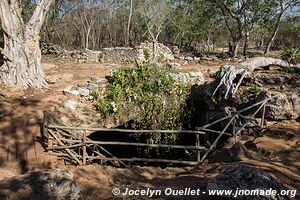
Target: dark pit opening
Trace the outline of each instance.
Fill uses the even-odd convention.
[[[188,128],[182,128],[188,130],[195,130],[196,127],[201,127],[209,122],[209,113],[210,109],[208,104],[205,100],[197,99],[192,104],[194,108],[191,118],[192,119],[190,123]],[[168,149],[172,152],[166,157],[160,152],[166,149],[162,148],[154,148],[157,154],[154,155],[150,154],[150,158],[167,159],[193,161],[197,161],[197,150],[173,149]],[[102,145],[105,149],[118,158],[134,158],[143,157],[138,153],[146,149],[146,147],[141,147],[121,145]],[[96,141],[103,141],[126,142],[136,142],[132,136],[130,136],[130,133],[116,132],[113,131],[109,132],[94,132],[88,136],[91,140]],[[196,142],[196,135],[192,133],[180,133],[178,145],[195,146]],[[126,164],[133,165],[156,166],[164,167],[173,166],[182,166],[179,164],[173,164],[149,162],[142,162],[125,162]],[[133,121],[129,121],[120,126],[114,128],[123,129],[132,129],[131,125]],[[201,146],[205,146],[207,144],[204,140],[206,136],[200,135]]]

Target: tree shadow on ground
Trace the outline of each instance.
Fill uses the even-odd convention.
[[[40,121],[39,111],[36,109],[39,102],[40,101],[35,99],[19,98],[10,98],[1,98],[0,101],[0,120],[0,159],[3,160],[2,164],[13,162],[17,162],[19,166],[19,170],[22,174],[28,172],[29,168],[30,162],[34,160],[38,161],[38,154],[43,151],[39,144],[36,142],[38,137],[40,133],[39,128],[39,119]]]

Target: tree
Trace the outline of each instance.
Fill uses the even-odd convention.
[[[128,17],[126,32],[125,39],[125,46],[128,46],[129,42],[130,32],[131,23],[131,19],[133,14],[133,0],[129,0],[130,2],[130,7]]]
[[[265,16],[270,14],[270,8],[272,5],[272,0],[227,0],[223,1],[213,0],[214,3],[218,6],[221,11],[225,21],[227,28],[230,33],[232,41],[229,49],[232,56],[236,57],[238,53],[238,49],[242,40],[245,39],[244,48],[244,54],[246,53],[249,33],[255,26],[259,21],[264,19],[264,15]]]
[[[168,6],[168,2],[165,0],[147,0],[141,5],[140,10],[140,14],[144,17],[145,23],[147,30],[145,34],[148,34],[153,43],[153,59],[157,58],[156,57],[157,47],[159,36],[163,30],[164,28],[165,23],[169,15],[170,10]]]
[[[0,17],[4,35],[4,48],[0,50],[3,55],[4,63],[0,69],[0,79],[3,84],[7,86],[17,86],[28,87],[28,86],[36,88],[42,87],[47,85],[42,68],[41,61],[41,53],[39,45],[39,41],[40,39],[39,34],[47,14],[53,1],[54,0],[40,0],[37,4],[32,15],[27,23],[25,23],[21,15],[22,11],[22,7],[19,0],[0,0]]]
[[[220,16],[218,12],[215,5],[208,1],[204,0],[174,0],[172,7],[172,14],[169,25],[167,29],[172,31],[167,35],[171,35],[173,31],[174,39],[173,37],[174,43],[179,44],[180,47],[184,46],[188,48],[195,45],[198,51],[202,53],[207,52],[212,52],[213,48],[216,37],[219,33],[219,28],[222,24],[220,21]]]
[[[267,46],[265,50],[264,54],[268,54],[276,36],[279,30],[282,23],[282,19],[284,15],[284,14],[288,9],[298,5],[300,5],[300,4],[299,0],[277,0],[276,3],[276,8],[277,8],[276,12],[278,13],[276,17],[275,24],[272,34],[270,38]]]
[[[82,45],[87,49],[89,48],[90,40],[90,36],[93,28],[96,22],[99,17],[100,12],[106,5],[105,6],[106,1],[102,2],[100,2],[97,0],[83,1],[85,0],[80,0],[73,2],[76,4],[77,8],[75,11],[75,16],[74,14],[75,20],[72,21],[73,25],[76,27],[80,34],[81,35]]]

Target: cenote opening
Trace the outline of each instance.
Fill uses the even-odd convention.
[[[103,149],[104,148],[117,158],[140,158],[163,159],[177,160],[192,161],[197,161],[197,150],[189,150],[172,148],[146,147],[140,147],[125,145],[102,145]],[[139,136],[139,141],[135,138],[133,133],[128,133],[112,131],[110,132],[94,132],[88,136],[91,140],[96,141],[103,141],[126,142],[145,143],[143,136],[147,137],[147,134],[158,134],[162,142],[167,133],[144,133]],[[187,130],[195,130],[196,127],[200,127],[208,123],[209,123],[209,115],[210,109],[208,105],[205,100],[199,99],[193,100],[193,111],[190,123],[188,128],[181,128]],[[176,145],[195,146],[196,142],[196,134],[192,133],[177,133],[177,138]],[[130,166],[159,166],[163,168],[170,166],[182,166],[179,164],[174,164],[158,162],[150,162],[132,161],[130,162],[123,162]],[[207,147],[210,143],[215,137],[214,135],[200,135],[200,145]],[[133,129],[132,125],[133,121],[131,120],[116,128],[121,129]],[[223,140],[224,142],[227,138],[225,135]]]

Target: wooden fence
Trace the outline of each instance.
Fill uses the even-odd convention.
[[[139,130],[119,129],[97,128],[74,127],[68,126],[62,122],[52,114],[44,110],[44,120],[42,129],[42,133],[47,145],[47,150],[49,154],[60,156],[64,159],[75,164],[84,165],[91,163],[95,160],[117,166],[128,166],[123,162],[132,161],[159,162],[189,165],[195,165],[204,161],[209,154],[216,146],[222,135],[227,135],[233,137],[235,137],[241,133],[247,126],[251,122],[257,121],[255,117],[262,109],[261,121],[256,126],[261,129],[264,128],[264,119],[266,103],[275,97],[271,97],[262,101],[261,101],[239,111],[233,112],[227,116],[201,127],[196,128],[196,130]],[[162,144],[152,144],[129,142],[105,141],[94,141],[88,138],[89,133],[93,133],[94,132],[117,132],[127,134],[140,134],[163,133],[167,134],[180,133],[195,134],[196,142],[194,146]],[[108,145],[129,146],[141,147],[164,148],[178,149],[193,150],[197,150],[197,158],[195,161],[163,159],[137,158],[118,158],[103,147]],[[208,133],[218,134],[215,140],[209,148],[201,146],[200,136]],[[222,131],[215,130],[211,128],[214,124],[225,122],[226,125]],[[244,116],[243,113],[250,111],[257,107],[257,108],[251,116]],[[242,119],[243,123],[238,126],[236,123],[238,119]],[[229,128],[231,127],[231,133],[226,132]],[[201,152],[205,153],[201,157]]]

